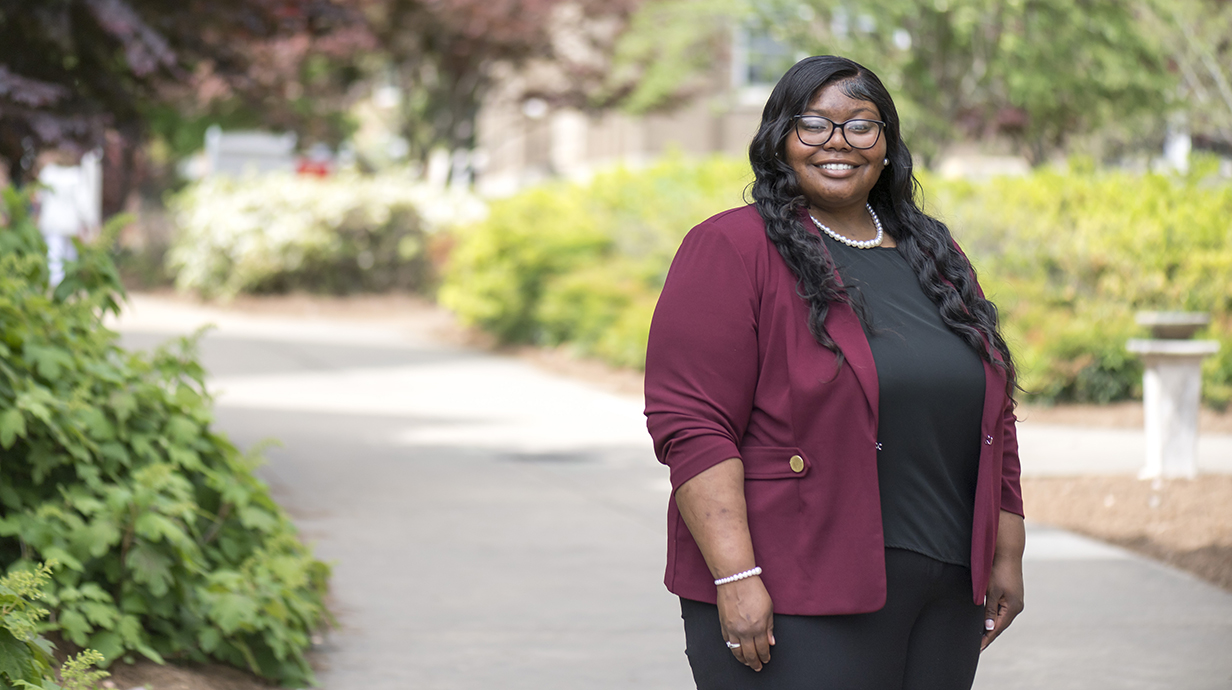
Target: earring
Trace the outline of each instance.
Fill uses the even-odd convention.
[[[883,167],[888,167],[889,164],[888,157],[884,159],[883,160]]]

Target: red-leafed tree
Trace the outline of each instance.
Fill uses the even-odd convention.
[[[189,111],[227,98],[244,102],[273,124],[288,127],[303,119],[312,84],[301,83],[315,56],[344,60],[372,44],[361,14],[346,0],[40,0],[0,0],[0,156],[7,164],[10,178],[19,181],[28,176],[37,153],[48,148],[85,150],[103,144],[105,131],[117,132],[128,145],[121,147],[129,157],[143,135],[152,110],[165,103]],[[345,75],[345,70],[326,70],[331,80]]]
[[[48,148],[85,150],[109,141],[108,152],[119,150],[130,158],[154,122],[162,133],[184,119],[242,112],[245,124],[298,131],[314,141],[338,138],[337,120],[355,83],[373,76],[372,68],[389,69],[404,92],[404,121],[413,156],[422,160],[433,147],[470,148],[479,104],[501,78],[531,64],[552,77],[528,82],[529,95],[583,104],[601,90],[610,53],[639,0],[176,0],[0,0],[0,155],[14,180],[28,177],[37,153]],[[118,170],[132,170],[131,159]]]

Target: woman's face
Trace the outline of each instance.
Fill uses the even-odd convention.
[[[801,141],[794,128],[788,134],[785,148],[787,162],[795,171],[801,191],[814,211],[835,212],[855,206],[862,207],[880,176],[886,154],[885,136],[883,131],[872,148],[861,150],[849,145],[842,131],[836,127],[826,143],[816,146],[808,146]],[[822,88],[808,105],[802,115],[819,115],[839,124],[855,119],[882,120],[876,105],[869,101],[854,99],[845,94],[839,83],[833,83]]]

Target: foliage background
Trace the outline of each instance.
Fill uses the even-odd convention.
[[[1159,150],[1168,126],[1189,128],[1201,147],[1228,152],[1232,141],[1232,42],[1225,40],[1232,25],[1232,6],[1220,0],[961,0],[867,0],[855,4],[846,0],[647,0],[632,16],[628,29],[615,44],[608,88],[627,90],[620,103],[628,112],[646,113],[698,97],[725,108],[725,82],[715,83],[714,57],[729,51],[734,31],[773,39],[781,46],[780,63],[764,67],[779,75],[804,54],[840,54],[873,68],[894,95],[914,154],[928,164],[954,144],[977,142],[1000,149],[1012,148],[1038,165],[1055,156],[1080,152],[1110,160]]]
[[[585,185],[558,181],[492,204],[487,221],[456,232],[456,242],[438,299],[466,322],[484,328],[505,342],[571,343],[581,351],[626,366],[642,366],[649,319],[670,262],[685,230],[712,213],[741,203],[741,190],[752,178],[745,163],[717,156],[692,164],[679,156],[672,156],[642,172],[619,169],[601,174]]]
[[[1076,161],[1066,168],[1044,168],[1027,177],[995,178],[980,184],[922,175],[928,210],[946,221],[971,258],[990,297],[999,305],[1006,334],[1018,358],[1027,398],[1044,402],[1110,402],[1140,395],[1141,364],[1124,349],[1127,338],[1144,335],[1133,322],[1136,310],[1179,309],[1211,312],[1215,320],[1208,334],[1224,343],[1220,355],[1206,363],[1204,396],[1211,405],[1227,405],[1232,390],[1232,185],[1214,176],[1215,161],[1205,159],[1186,177],[1095,170],[1090,162]],[[740,192],[751,179],[745,162],[721,157],[690,163],[676,156],[643,171],[617,170],[583,183],[559,183],[531,189],[494,205],[489,219],[460,233],[439,297],[466,322],[487,329],[506,342],[561,343],[620,365],[642,367],[649,319],[673,253],[687,230],[712,214],[742,203]]]
[[[101,247],[78,243],[79,260],[66,266],[66,279],[50,291],[43,241],[26,213],[28,199],[5,189],[0,221],[0,474],[0,561],[11,571],[33,568],[37,561],[54,560],[62,565],[47,585],[44,598],[53,615],[51,628],[74,644],[95,649],[110,662],[137,654],[153,659],[221,660],[290,686],[312,683],[313,674],[304,657],[313,632],[329,620],[323,601],[330,569],[298,541],[292,523],[253,472],[261,458],[241,453],[212,428],[211,400],[190,339],[149,354],[125,352],[102,322],[103,311],[116,311],[123,296],[114,267]]]
[[[103,662],[103,656],[95,650],[85,650],[74,657],[70,656],[60,667],[58,680],[55,665],[54,648],[48,640],[38,633],[44,619],[50,612],[39,605],[55,567],[51,562],[28,570],[20,570],[0,577],[0,690],[15,688],[34,688],[40,690],[88,690],[95,687],[95,682],[109,674],[93,669],[91,665]]]
[[[242,178],[213,177],[191,185],[172,198],[170,205],[177,231],[166,261],[179,289],[211,297],[229,298],[241,293],[283,292],[295,290],[341,294],[362,291],[429,289],[434,279],[430,250],[431,236],[442,228],[483,217],[486,207],[466,192],[435,190],[405,172],[392,171],[375,176],[344,172],[324,179],[286,174],[272,174]]]

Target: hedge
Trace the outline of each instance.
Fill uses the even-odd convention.
[[[619,365],[639,367],[643,364],[649,319],[673,255],[687,229],[719,210],[740,204],[744,187],[752,180],[745,164],[718,156],[695,164],[673,155],[648,170],[610,170],[583,184],[555,182],[491,204],[488,220],[456,232],[456,240],[438,297],[467,323],[488,330],[505,342],[530,342],[552,345],[569,343],[584,353],[597,355]]]
[[[279,174],[234,178],[218,175],[191,185],[171,198],[169,205],[174,223],[174,237],[167,258],[167,270],[179,290],[228,299],[238,294],[298,291],[335,294],[391,290],[426,290],[435,280],[428,246],[437,230],[484,217],[485,206],[469,194],[431,189],[407,173],[395,172],[372,175],[345,172],[326,178]]]
[[[1028,397],[1047,402],[1069,401],[1102,403],[1141,395],[1141,362],[1125,350],[1126,339],[1148,335],[1133,320],[1139,310],[1188,310],[1212,313],[1213,326],[1204,335],[1222,341],[1221,354],[1205,366],[1204,394],[1209,404],[1223,407],[1232,399],[1232,359],[1232,183],[1217,176],[1215,159],[1200,158],[1192,173],[1185,177],[1097,169],[1080,161],[1067,168],[1045,168],[1026,178],[996,178],[981,184],[925,178],[930,210],[945,218],[971,255],[987,292],[1002,310],[1005,329],[1020,358]]]
[[[1214,322],[1206,335],[1224,343],[1220,354],[1206,362],[1204,395],[1208,403],[1222,407],[1232,400],[1232,184],[1215,176],[1215,161],[1203,158],[1186,177],[1104,170],[1083,163],[983,182],[950,181],[922,173],[927,209],[947,221],[975,264],[987,293],[1000,307],[1006,334],[1019,360],[1026,399],[1044,402],[1111,402],[1141,395],[1141,363],[1124,348],[1127,338],[1145,335],[1134,323],[1134,312],[1149,309],[1181,309],[1211,312]],[[723,157],[690,162],[676,156],[645,170],[614,170],[583,183],[553,182],[494,204],[489,219],[459,232],[439,298],[465,322],[489,330],[504,341],[568,345],[620,365],[641,367],[649,319],[670,260],[684,233],[707,216],[740,204],[751,175],[745,162]]]

